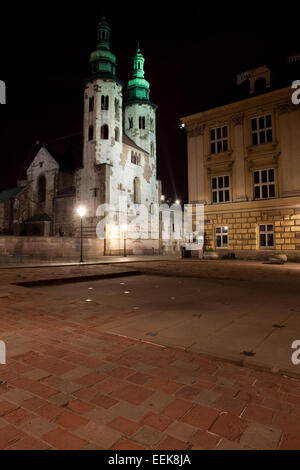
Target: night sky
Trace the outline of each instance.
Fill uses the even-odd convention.
[[[131,76],[132,60],[138,40],[145,59],[145,77],[151,84],[150,100],[158,105],[157,118],[158,174],[163,184],[163,193],[172,198],[187,199],[187,154],[185,133],[179,127],[179,118],[209,107],[234,85],[235,75],[253,67],[283,61],[286,56],[300,52],[299,24],[300,20],[300,2],[295,6],[287,2],[278,6],[273,2],[242,2],[232,6],[227,2],[160,2],[102,2],[58,3],[50,2],[28,3],[24,6],[15,3],[10,7],[1,5],[0,58],[0,79],[7,83],[7,105],[0,107],[0,156],[1,160],[0,189],[15,186],[16,179],[26,164],[36,140],[45,141],[82,131],[83,93],[83,79],[89,75],[89,55],[96,47],[96,28],[103,14],[111,25],[111,49],[117,58],[117,75],[126,85]]]

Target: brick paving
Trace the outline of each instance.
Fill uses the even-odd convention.
[[[0,366],[0,449],[98,449],[129,450],[158,449],[169,450],[202,449],[300,449],[300,380],[203,358],[195,354],[160,347],[101,332],[101,327],[108,317],[98,313],[96,305],[58,301],[37,290],[8,285],[16,274],[30,280],[30,273],[6,271],[6,279],[2,279],[1,294],[0,338],[7,343],[8,364]],[[40,277],[41,273],[34,271],[31,276]],[[118,311],[108,313],[117,316]],[[55,271],[47,274],[52,277]]]

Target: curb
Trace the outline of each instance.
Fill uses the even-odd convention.
[[[12,285],[30,288],[31,287],[36,287],[54,285],[62,285],[68,283],[75,283],[92,281],[110,279],[123,277],[127,277],[141,275],[141,271],[127,271],[123,272],[113,273],[94,275],[90,276],[83,276],[71,277],[48,279],[33,281],[15,282],[10,285]]]
[[[232,364],[236,366],[269,373],[275,375],[286,377],[290,379],[300,381],[300,373],[294,373],[285,369],[281,369],[273,368],[258,362],[251,362],[247,360],[242,359],[240,360],[231,356],[225,356],[206,352],[197,350],[196,351],[190,348],[185,348],[178,346],[168,346],[140,339],[135,338],[128,336],[108,331],[103,331],[107,334],[114,336],[116,336],[140,343],[147,344],[154,346],[161,349],[179,351],[197,355],[206,359],[215,361],[220,362]]]

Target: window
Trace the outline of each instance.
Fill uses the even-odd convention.
[[[109,138],[109,129],[107,124],[104,124],[101,128],[101,139],[106,140],[110,139]]]
[[[212,202],[215,203],[221,203],[230,202],[231,198],[230,192],[230,179],[229,175],[224,175],[226,176],[221,176],[213,177],[212,180]]]
[[[138,165],[140,164],[140,155],[139,155],[136,153],[132,151],[131,154],[131,163]]]
[[[140,116],[139,119],[139,129],[145,129],[145,117]]]
[[[275,169],[266,169],[264,170],[260,170],[254,171],[254,199],[267,199],[276,197],[275,190]]]
[[[133,186],[134,192],[133,197],[134,195],[134,203],[136,204],[140,204],[141,202],[141,191],[140,182],[139,178],[136,177],[134,180]]]
[[[88,140],[91,141],[93,140],[94,134],[94,129],[92,125],[90,125],[88,131]]]
[[[120,134],[119,129],[117,126],[115,129],[115,141],[119,142],[120,138]]]
[[[101,109],[104,110],[108,110],[109,108],[109,96],[106,96],[102,95],[101,98]]]
[[[134,118],[130,117],[128,119],[128,128],[131,129],[133,128],[133,119]]]
[[[154,146],[153,142],[151,142],[150,151],[151,157],[155,156],[154,155]]]
[[[274,225],[272,224],[264,224],[259,226],[259,238],[260,248],[273,248],[274,246]]]
[[[89,112],[92,112],[94,109],[94,97],[90,97],[89,100]]]
[[[221,227],[216,227],[216,248],[227,248],[228,246],[228,227],[226,226],[219,226]]]
[[[46,198],[46,179],[44,175],[40,175],[39,179],[38,180],[38,202],[41,203],[45,202]]]
[[[220,153],[228,151],[228,126],[225,126],[216,128],[210,130],[210,153],[213,154]]]
[[[255,92],[258,93],[265,91],[265,90],[267,86],[267,82],[266,78],[260,77],[262,78],[258,78],[255,82]]]
[[[119,120],[120,116],[120,109],[119,100],[117,99],[115,99],[115,119]]]
[[[253,145],[258,145],[267,143],[273,141],[272,122],[272,116],[270,115],[263,116],[251,119],[252,144]]]

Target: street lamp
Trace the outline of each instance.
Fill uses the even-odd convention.
[[[84,262],[83,261],[83,224],[82,222],[84,217],[86,213],[86,208],[83,206],[81,206],[77,208],[77,212],[79,216],[81,221],[80,234],[80,263]]]
[[[127,226],[125,223],[122,227],[123,232],[124,248],[124,257],[127,257],[126,242],[126,238]]]

